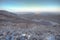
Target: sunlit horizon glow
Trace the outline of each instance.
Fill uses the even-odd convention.
[[[8,9],[3,8],[3,10],[6,10],[12,12],[60,12],[59,9],[60,11],[60,9],[55,7],[56,8],[52,7],[53,8],[49,7],[44,7],[46,8],[40,7],[35,7],[29,8],[23,7],[25,8],[6,8]]]

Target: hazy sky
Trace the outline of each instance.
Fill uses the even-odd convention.
[[[23,12],[28,11],[34,12],[43,11],[59,11],[60,6],[59,8],[60,5],[59,4],[60,0],[0,0],[0,10],[3,9],[1,10],[6,10],[14,12],[14,11],[17,12],[22,12],[25,11]]]

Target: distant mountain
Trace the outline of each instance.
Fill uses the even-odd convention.
[[[21,13],[19,16],[16,12],[16,14],[14,13],[3,10],[0,10],[0,22],[33,22],[31,21],[30,20],[23,17],[23,14],[21,18]],[[26,16],[28,16],[27,14]]]
[[[6,11],[4,10],[0,10],[0,22],[4,21],[5,23],[6,21],[9,22],[7,21],[14,22],[23,22],[27,20],[24,19],[19,17],[18,15],[11,12]]]
[[[49,20],[55,22],[60,23],[60,13],[55,13],[49,12],[51,13],[47,13],[41,12],[43,13],[35,14],[28,14],[30,15],[26,14],[22,16],[25,17],[28,19],[33,20],[31,19],[36,19],[41,20],[39,19]]]
[[[0,10],[0,15],[3,15],[8,17],[11,16],[9,17],[13,17],[17,16],[17,15],[11,12],[6,11],[4,10]]]
[[[16,14],[14,13],[3,10],[0,10],[0,23],[1,21],[10,21],[10,22],[27,22],[27,23],[30,22],[30,23],[39,23],[39,21],[38,20],[44,19],[45,20],[53,21],[54,22],[60,23],[60,14],[59,13],[58,14],[57,13],[54,14],[54,13],[39,13],[39,14],[35,14],[30,12],[30,13],[28,12],[24,14],[24,11],[23,14],[17,14],[17,13]],[[34,20],[37,20],[37,21],[34,21]],[[33,20],[33,21],[32,20]],[[42,24],[42,23],[41,23]]]

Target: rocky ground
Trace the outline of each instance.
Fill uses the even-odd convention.
[[[34,17],[31,16],[18,16],[14,14],[9,12],[11,12],[3,11],[3,10],[0,10],[0,40],[60,40],[60,21],[58,22],[58,20],[57,19],[60,19],[57,16],[56,17],[55,16],[50,18],[49,16],[47,17],[46,18],[41,16],[42,18],[40,18],[40,16],[37,17],[37,15],[34,15]],[[51,18],[54,19],[52,22]],[[54,18],[56,18],[54,19]],[[47,19],[49,19],[47,20]],[[49,17],[49,18],[48,17]],[[45,19],[44,18],[45,18]],[[56,19],[56,20],[55,20]]]
[[[26,27],[24,28],[20,26],[18,27],[12,26],[10,25],[6,26],[2,26],[0,29],[0,40],[60,40],[60,32],[59,28],[56,27],[58,27],[60,26],[55,27],[54,25],[53,27],[51,26],[37,25],[39,24],[35,25],[36,24],[30,24],[30,25],[27,29]],[[30,27],[31,26],[31,29]]]

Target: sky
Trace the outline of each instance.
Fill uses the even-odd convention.
[[[60,3],[60,0],[0,0],[0,10],[5,10],[13,12],[47,12],[45,11],[50,12],[59,12],[60,8],[59,1]]]

